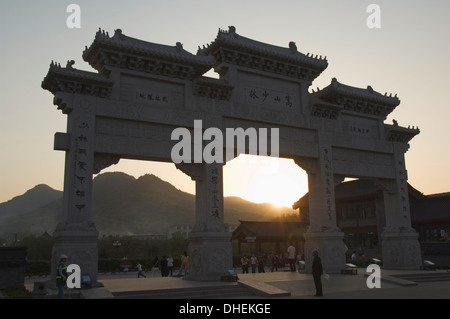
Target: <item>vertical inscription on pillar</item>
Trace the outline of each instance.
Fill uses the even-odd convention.
[[[74,145],[74,172],[75,176],[72,189],[74,192],[74,206],[79,213],[83,212],[86,206],[86,179],[88,178],[90,169],[89,165],[90,161],[88,157],[89,140],[90,136],[89,132],[92,125],[88,117],[80,117],[76,119],[76,131]]]
[[[331,165],[331,148],[329,147],[322,148],[322,152],[321,157],[322,155],[323,168],[325,179],[326,204],[326,213],[329,220],[333,220],[333,205],[334,201],[333,190],[332,188],[334,187],[333,176]]]
[[[219,168],[215,165],[213,165],[213,166],[209,168],[210,172],[209,180],[211,192],[211,204],[212,202],[211,209],[211,216],[215,218],[220,219],[221,217],[221,209],[220,209],[222,202],[221,204],[222,194],[221,196],[218,186],[219,188]]]
[[[407,180],[406,171],[402,160],[398,160],[400,161],[397,161],[397,170],[399,178],[400,200],[401,212],[404,219],[408,219],[408,205],[409,205]]]

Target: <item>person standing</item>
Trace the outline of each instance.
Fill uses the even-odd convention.
[[[58,293],[57,298],[60,299],[64,299],[64,287],[66,283],[67,277],[67,268],[66,264],[68,257],[68,256],[64,254],[60,256],[60,262],[57,268],[56,277],[56,285],[58,289]]]
[[[248,273],[248,266],[249,260],[245,254],[241,259],[242,270],[243,274]]]
[[[321,277],[323,273],[323,269],[320,257],[318,256],[318,252],[317,250],[313,250],[312,254],[313,258],[312,267],[312,273],[316,290],[316,294],[313,296],[323,296],[323,292],[322,288]]]
[[[288,255],[288,261],[290,266],[290,270],[293,272],[297,271],[296,270],[295,261],[296,255],[296,251],[295,246],[294,248],[292,241],[287,249]]]
[[[357,252],[353,251],[351,256],[351,260],[352,262],[356,262],[356,253]]]
[[[253,256],[255,255],[253,254],[250,259],[251,265],[252,273],[255,273],[256,271],[257,261],[258,261],[256,257],[257,256]]]
[[[258,260],[258,273],[263,273],[265,272],[264,267],[264,260],[263,256],[260,256]]]
[[[167,259],[167,265],[168,271],[168,275],[173,276],[173,259],[171,255],[169,255]]]
[[[278,271],[278,265],[279,261],[278,259],[278,255],[274,253],[272,253],[271,258],[272,265],[271,268],[271,272],[276,271]]]
[[[161,276],[163,277],[167,277],[168,273],[168,264],[166,256],[163,256],[161,261],[160,262],[160,266]]]

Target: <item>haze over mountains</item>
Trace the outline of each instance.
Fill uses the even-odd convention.
[[[93,184],[92,218],[101,235],[125,235],[166,234],[170,226],[174,225],[195,224],[195,196],[177,189],[169,183],[154,175],[144,175],[137,179],[124,173],[115,172],[100,174],[95,177]],[[21,237],[31,235],[40,235],[45,232],[52,234],[60,219],[62,207],[62,191],[55,190],[44,184],[40,184],[29,190],[24,194],[0,204],[0,237],[18,233]],[[236,197],[225,197],[224,201],[225,211],[225,222],[229,224],[238,224],[240,220],[270,220],[281,215],[297,212],[287,207],[280,208],[268,203],[258,204]]]

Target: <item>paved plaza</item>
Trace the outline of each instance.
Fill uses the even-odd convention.
[[[112,297],[119,292],[128,299],[146,299],[145,292],[184,289],[197,287],[225,287],[239,285],[247,286],[249,295],[226,298],[253,299],[450,299],[450,273],[446,270],[428,271],[424,270],[398,271],[381,269],[381,288],[367,288],[367,275],[364,268],[359,268],[357,275],[339,274],[332,274],[329,279],[322,278],[324,296],[320,298],[313,296],[315,292],[313,279],[311,274],[286,271],[242,274],[238,272],[239,282],[205,281],[197,281],[185,280],[180,277],[161,277],[159,273],[146,272],[147,278],[137,278],[136,272],[111,274],[99,274],[99,280],[104,286],[103,290],[110,294],[94,296],[91,298],[103,298]],[[25,283],[28,290],[32,291],[34,282],[48,280],[48,276],[41,278],[27,278]],[[191,295],[187,294],[181,299],[189,299]],[[260,291],[251,290],[252,287],[259,287]],[[153,296],[148,299],[159,298]]]

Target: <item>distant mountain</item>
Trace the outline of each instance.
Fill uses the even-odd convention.
[[[25,193],[23,195],[17,196],[10,200],[6,202],[0,204],[0,223],[3,218],[11,216],[17,216],[29,213],[34,210],[40,208],[57,199],[61,197],[63,192],[55,190],[48,186],[43,184],[40,184],[29,190]]]
[[[152,233],[165,234],[170,226],[181,224],[195,224],[195,196],[177,189],[169,183],[154,175],[144,175],[137,179],[124,173],[103,173],[95,177],[93,185],[92,219],[101,234],[148,234]],[[18,233],[23,236],[31,234],[39,235],[46,231],[52,233],[59,221],[62,204],[62,192],[54,190],[45,185],[39,185],[24,194],[0,205],[0,236],[5,234]],[[238,224],[240,220],[270,220],[283,214],[293,214],[293,210],[289,208],[278,208],[271,204],[256,204],[237,197],[225,197],[224,201],[225,211],[225,222],[231,224]]]

